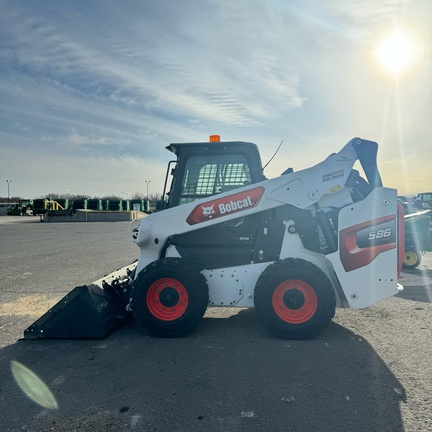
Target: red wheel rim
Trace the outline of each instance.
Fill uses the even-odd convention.
[[[178,280],[171,278],[161,278],[154,282],[150,287],[147,293],[146,300],[149,311],[155,317],[163,321],[172,321],[181,317],[187,309],[188,303],[188,296],[186,288]]]
[[[306,322],[312,318],[316,312],[318,305],[318,299],[315,291],[310,285],[303,281],[299,280],[287,280],[278,285],[275,290],[272,297],[272,302],[273,308],[278,317],[285,322],[292,324],[301,324]]]

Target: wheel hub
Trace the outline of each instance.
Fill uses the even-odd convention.
[[[162,305],[166,307],[172,307],[176,305],[179,301],[179,294],[176,290],[176,289],[171,287],[167,287],[162,290],[159,295],[159,300]]]
[[[413,266],[417,262],[418,258],[416,253],[414,252],[405,252],[404,261],[405,264],[409,266]]]
[[[312,286],[304,281],[291,279],[283,282],[278,285],[273,293],[272,302],[273,308],[277,316],[286,323],[293,324],[300,324],[305,323],[311,319],[316,313],[318,306],[318,299],[315,291]]]
[[[291,289],[287,291],[286,291],[283,297],[283,302],[285,306],[292,310],[297,310],[301,308],[304,304],[305,302],[305,297],[302,293],[302,292],[296,289]]]
[[[154,317],[163,321],[172,321],[181,317],[187,309],[189,300],[187,291],[184,285],[174,278],[161,278],[152,283],[147,293],[146,299],[148,308],[150,312]]]

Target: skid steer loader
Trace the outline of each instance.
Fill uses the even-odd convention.
[[[296,172],[290,167],[278,178],[265,179],[257,145],[245,142],[221,142],[213,135],[212,142],[171,144],[167,147],[176,157],[168,166],[163,195],[168,197],[163,210],[146,216],[131,234],[139,249],[139,258],[137,262],[88,286],[78,287],[25,331],[24,337],[30,339],[103,337],[131,312],[135,320],[150,333],[164,338],[187,334],[198,324],[208,307],[254,308],[266,327],[280,337],[297,339],[310,338],[320,333],[332,320],[336,307],[351,308],[364,308],[395,294],[403,288],[397,283],[404,256],[404,220],[402,207],[398,203],[396,190],[383,187],[376,161],[378,145],[374,142],[355,137],[337,153],[332,154],[319,164]],[[353,167],[357,160],[362,167],[366,180]]]

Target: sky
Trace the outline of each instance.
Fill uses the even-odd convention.
[[[268,178],[276,177],[290,166],[297,171],[319,163],[331,153],[339,151],[350,139],[357,136],[379,142],[378,162],[385,186],[398,189],[398,195],[432,191],[432,1],[428,0],[181,0],[94,0],[56,1],[0,0],[0,196],[16,196],[34,198],[52,194],[85,194],[93,197],[116,194],[126,199],[136,193],[161,194],[168,162],[174,156],[164,148],[172,142],[203,142],[216,133],[225,141],[251,141],[259,146],[263,164],[271,158],[282,140],[282,148],[264,172]]]

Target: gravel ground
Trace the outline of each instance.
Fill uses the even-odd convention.
[[[403,292],[364,310],[339,309],[330,327],[317,338],[306,341],[287,341],[276,338],[267,332],[252,310],[210,308],[196,331],[186,338],[166,339],[153,338],[132,324],[123,326],[103,340],[70,340],[18,341],[24,329],[75,285],[91,282],[116,268],[129,264],[138,256],[127,235],[127,223],[81,223],[41,224],[30,218],[0,218],[1,253],[0,258],[0,422],[4,431],[59,432],[130,431],[172,431],[247,432],[270,431],[431,432],[432,358],[431,330],[432,326],[432,253],[425,253],[420,268],[402,273],[400,283],[406,287]],[[25,365],[36,384],[41,382],[37,404],[19,388],[11,373],[11,365]],[[50,392],[57,406],[48,408],[40,404],[50,401]]]

